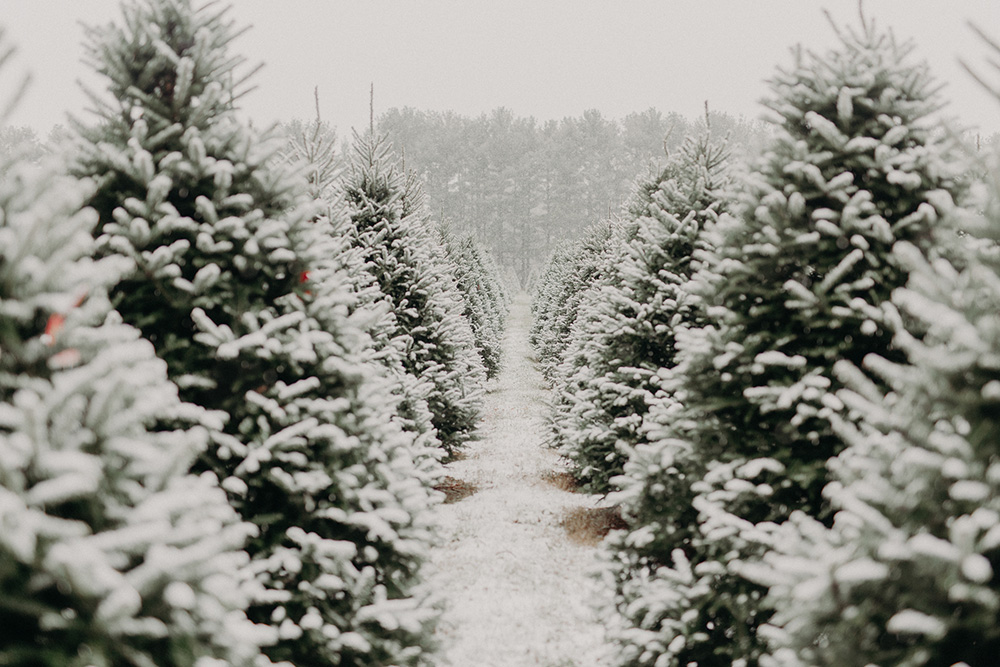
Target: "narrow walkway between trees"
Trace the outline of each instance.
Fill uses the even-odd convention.
[[[602,665],[603,633],[590,608],[598,589],[589,574],[596,568],[596,547],[574,543],[560,524],[578,508],[593,508],[595,498],[558,489],[559,456],[543,445],[546,390],[541,376],[532,363],[528,335],[531,320],[529,296],[521,295],[513,302],[504,343],[504,366],[486,399],[480,441],[468,444],[466,457],[447,466],[454,487],[476,486],[474,494],[440,508],[443,541],[431,554],[429,585],[448,605],[436,636],[441,644],[442,667],[597,667]]]

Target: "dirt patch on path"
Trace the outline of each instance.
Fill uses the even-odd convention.
[[[450,504],[460,501],[472,495],[478,491],[478,486],[463,480],[448,476],[445,476],[434,486],[435,490],[445,493],[445,497],[444,504]]]
[[[571,540],[579,544],[591,546],[596,546],[613,530],[619,530],[627,527],[621,515],[620,509],[616,506],[591,508],[581,507],[568,510],[559,525],[565,529]]]
[[[571,473],[563,471],[550,471],[542,474],[542,480],[560,490],[570,492],[575,492],[579,491],[579,483]]]

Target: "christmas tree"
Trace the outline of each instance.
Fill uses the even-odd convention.
[[[315,259],[308,280],[316,284],[323,283],[331,272],[342,281],[345,277],[350,284],[352,295],[349,303],[338,303],[340,313],[346,308],[348,312],[364,311],[365,315],[355,317],[372,339],[370,354],[374,361],[384,366],[397,385],[392,392],[400,398],[397,408],[405,429],[417,435],[418,447],[437,445],[437,435],[426,398],[431,389],[429,382],[410,373],[404,362],[407,355],[407,338],[401,335],[391,300],[383,293],[373,273],[375,266],[366,260],[367,251],[353,242],[354,228],[347,203],[342,195],[343,171],[335,145],[335,135],[332,128],[318,119],[308,124],[296,123],[285,126],[286,144],[282,154],[283,160],[308,178],[310,193],[317,207],[313,233],[314,240],[308,244]],[[317,245],[323,245],[323,250],[315,251]]]
[[[776,548],[746,573],[770,588],[767,602],[777,611],[763,632],[771,641],[766,663],[777,666],[828,664],[926,665],[955,664],[984,667],[995,662],[1000,646],[996,620],[1000,591],[995,573],[1000,557],[1000,474],[995,449],[1000,432],[997,352],[1000,345],[996,314],[1000,303],[1000,266],[976,263],[960,271],[944,259],[929,261],[914,245],[899,244],[897,257],[912,269],[910,284],[884,306],[888,318],[897,322],[896,342],[908,358],[901,364],[873,354],[864,359],[864,372],[845,360],[834,369],[847,386],[837,396],[861,416],[857,421],[835,420],[835,428],[849,446],[830,464],[833,479],[825,491],[837,513],[831,529],[805,515],[796,515],[775,537]]]
[[[742,569],[772,548],[770,528],[787,520],[793,509],[823,519],[831,512],[821,493],[827,481],[826,460],[846,446],[830,423],[842,407],[834,394],[840,383],[831,370],[838,359],[856,363],[873,351],[893,360],[899,359],[880,307],[907,278],[908,270],[890,251],[895,243],[905,240],[925,249],[932,245],[934,224],[960,187],[945,144],[932,130],[928,116],[937,109],[936,88],[924,65],[910,63],[911,49],[865,23],[860,31],[840,31],[841,47],[823,55],[797,51],[795,66],[772,81],[776,131],[774,143],[742,190],[737,218],[721,217],[704,266],[694,275],[694,293],[704,301],[710,324],[678,334],[678,365],[668,391],[680,404],[659,411],[649,427],[660,432],[659,475],[635,468],[640,480],[631,493],[640,500],[678,484],[688,489],[679,495],[697,512],[697,531],[690,539],[672,544],[655,533],[656,553],[642,549],[647,527],[690,521],[690,508],[675,518],[654,503],[641,502],[631,542],[662,579],[691,571],[691,596],[668,603],[646,597],[641,604],[661,611],[636,618],[653,629],[644,646],[628,649],[668,664],[755,664],[763,648],[755,629],[771,613],[761,602],[763,587],[740,576]]]
[[[605,465],[615,465],[598,455],[592,466],[585,452],[591,452],[593,448],[581,443],[581,449],[576,449],[577,439],[586,437],[602,428],[597,414],[585,414],[577,421],[577,409],[595,398],[589,382],[599,383],[597,362],[587,345],[588,340],[601,335],[606,322],[601,305],[621,287],[623,278],[620,270],[637,229],[636,223],[629,219],[615,218],[609,221],[609,236],[600,247],[592,248],[598,255],[585,258],[581,256],[582,248],[578,246],[574,270],[564,288],[575,292],[564,296],[571,308],[560,312],[567,326],[565,339],[549,341],[549,347],[558,346],[558,352],[549,371],[549,380],[553,391],[547,418],[549,434],[546,444],[560,451],[571,462],[573,474],[590,490],[606,489],[607,477],[603,475]],[[571,287],[578,278],[581,259],[588,264],[589,277]],[[589,403],[581,412],[595,412]]]
[[[429,384],[426,398],[441,445],[446,452],[452,453],[474,436],[482,400],[485,369],[477,354],[471,325],[463,314],[464,306],[454,276],[449,273],[445,251],[428,218],[419,187],[399,173],[384,139],[371,134],[356,138],[355,156],[343,186],[343,194],[353,226],[352,237],[395,318],[395,328],[389,337],[401,343],[405,351],[402,362],[407,372]]]
[[[426,511],[431,501],[429,459],[397,412],[396,385],[374,358],[366,328],[372,315],[359,302],[350,277],[319,252],[336,247],[322,241],[330,227],[317,224],[305,182],[278,164],[279,145],[246,129],[233,113],[245,79],[228,47],[238,33],[225,10],[210,5],[195,10],[188,0],[146,0],[125,5],[125,24],[90,30],[89,61],[107,80],[111,100],[95,97],[100,119],[93,127],[81,126],[75,174],[97,178],[98,188],[90,202],[99,214],[97,245],[100,255],[129,257],[136,265],[111,290],[114,307],[151,342],[186,400],[229,416],[195,467],[215,471],[241,515],[260,529],[248,546],[250,569],[263,589],[249,609],[252,619],[274,626],[279,641],[266,650],[273,659],[334,664],[421,664],[433,614],[411,595],[429,534]]]
[[[502,284],[498,268],[484,249],[470,235],[460,239],[447,232],[443,240],[447,255],[453,265],[456,282],[463,299],[464,307],[463,313],[470,323],[476,342],[476,347],[486,369],[488,378],[493,378],[499,373],[501,361],[501,345],[507,311],[508,298]]]
[[[642,440],[641,425],[649,407],[660,399],[660,369],[674,366],[674,330],[699,322],[703,317],[684,289],[694,269],[692,258],[703,223],[716,217],[723,207],[719,200],[728,183],[725,169],[726,149],[709,141],[707,129],[701,136],[687,140],[653,182],[640,184],[629,212],[634,221],[616,253],[609,255],[602,282],[592,285],[584,297],[561,374],[565,378],[559,389],[568,396],[563,415],[557,421],[556,443],[574,465],[575,475],[593,492],[611,491],[609,480],[620,473],[631,449]]]
[[[573,244],[565,242],[556,247],[547,259],[544,269],[533,291],[531,300],[532,324],[529,333],[529,343],[536,352],[540,352],[548,340],[552,325],[556,317],[559,304],[560,289],[572,258]]]
[[[120,257],[92,261],[94,212],[80,207],[88,188],[67,177],[8,163],[0,166],[0,453],[0,663],[12,665],[123,665],[266,664],[259,647],[275,634],[250,622],[245,615],[253,584],[243,575],[247,557],[242,546],[255,530],[233,511],[214,473],[190,474],[188,469],[208,444],[208,429],[222,418],[182,402],[150,344],[112,310],[105,291],[131,263]]]
[[[533,299],[532,309],[535,316],[533,321],[529,339],[537,354],[544,376],[551,381],[555,376],[569,342],[570,332],[579,313],[579,307],[587,288],[601,277],[601,269],[608,265],[603,260],[605,253],[616,246],[617,237],[614,233],[617,222],[610,219],[597,222],[586,229],[582,237],[571,245],[556,251],[549,260],[545,273]]]
[[[309,194],[315,199],[329,201],[335,198],[336,188],[343,174],[344,165],[342,156],[337,149],[337,136],[333,127],[319,118],[318,93],[317,88],[317,119],[311,122],[295,121],[281,126],[281,131],[285,138],[285,145],[281,152],[283,160],[301,170],[309,184]]]
[[[1000,231],[1000,165],[995,157],[972,168],[987,176],[988,198],[977,203],[978,219],[957,206],[945,212],[944,222],[961,233],[944,238],[960,243],[961,252],[921,249],[905,241],[894,248],[895,259],[909,270],[909,282],[881,307],[894,332],[894,344],[906,359],[894,362],[879,354],[866,355],[860,367],[842,360],[833,369],[845,386],[836,396],[858,416],[851,420],[835,417],[833,425],[848,447],[828,465],[833,480],[824,491],[837,513],[830,528],[805,515],[794,515],[775,538],[776,548],[745,573],[769,587],[768,603],[777,610],[765,630],[771,646],[762,663],[779,666],[823,664],[966,665],[977,667],[993,664],[1000,649],[996,620],[1000,594],[996,573],[1000,560],[1000,469],[997,464],[1000,330],[996,315],[1000,302],[1000,266],[996,252]]]

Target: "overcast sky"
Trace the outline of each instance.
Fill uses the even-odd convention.
[[[835,41],[821,8],[827,7],[839,22],[858,25],[856,0],[499,0],[233,0],[232,17],[254,27],[234,44],[237,51],[267,66],[256,78],[258,89],[242,101],[246,113],[258,124],[313,116],[313,88],[319,86],[321,114],[344,135],[367,124],[369,83],[374,82],[376,112],[403,106],[476,115],[500,106],[543,120],[578,115],[591,107],[614,119],[651,107],[695,117],[706,99],[714,109],[748,117],[761,115],[760,101],[776,66],[791,63],[790,48],[799,42],[821,51]],[[34,83],[10,122],[34,127],[43,136],[69,112],[86,117],[78,80],[100,88],[100,81],[81,65],[83,31],[79,23],[106,23],[119,17],[119,0],[0,0],[0,22],[20,51],[13,65],[0,72],[0,94],[9,95],[16,72],[31,71]],[[958,66],[958,58],[985,69],[988,50],[966,25],[969,20],[1000,39],[1000,0],[865,0],[865,12],[901,38],[911,38],[945,88],[949,114],[988,133],[1000,130],[1000,107]]]

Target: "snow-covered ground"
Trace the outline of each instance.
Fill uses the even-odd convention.
[[[573,544],[558,524],[569,509],[594,506],[594,498],[561,490],[542,479],[548,473],[560,469],[558,456],[542,444],[546,391],[540,374],[533,366],[528,338],[531,316],[528,296],[522,295],[513,302],[504,343],[504,367],[486,399],[481,440],[467,446],[467,458],[449,464],[447,475],[478,486],[476,494],[440,508],[442,543],[431,553],[429,584],[447,606],[438,631],[443,667],[596,667],[603,664],[603,630],[593,615],[592,604],[599,591],[589,575],[596,567],[596,548]]]

